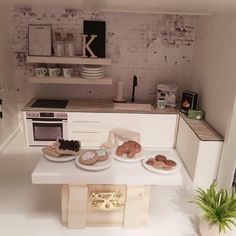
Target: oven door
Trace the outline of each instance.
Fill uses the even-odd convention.
[[[27,128],[28,144],[31,145],[38,145],[42,146],[45,145],[49,145],[56,141],[59,138],[67,139],[67,120],[54,120],[48,119],[50,120],[40,119],[27,119]]]

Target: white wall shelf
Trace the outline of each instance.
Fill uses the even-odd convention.
[[[45,76],[47,77],[38,78],[40,77],[31,77],[29,78],[29,82],[34,83],[59,84],[72,84],[97,85],[112,85],[112,79],[107,77],[100,79],[85,79],[81,77],[73,77],[69,78],[61,77],[51,77]]]
[[[111,59],[107,58],[91,58],[73,57],[58,57],[50,56],[52,57],[38,56],[27,56],[27,62],[30,63],[37,63],[56,64],[77,64],[101,65],[110,65],[111,63]]]

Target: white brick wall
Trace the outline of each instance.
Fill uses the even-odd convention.
[[[139,77],[138,86],[136,90],[136,100],[153,100],[155,96],[156,85],[159,82],[167,81],[177,83],[179,87],[179,95],[188,85],[190,78],[192,55],[194,40],[194,34],[196,17],[192,16],[159,15],[153,14],[129,13],[86,12],[77,10],[60,9],[54,10],[27,8],[12,8],[9,13],[11,38],[11,42],[14,62],[14,80],[15,88],[18,89],[19,99],[26,102],[31,98],[37,96],[87,98],[91,97],[96,98],[112,98],[116,92],[116,80],[124,80],[125,91],[124,92],[126,98],[130,99],[131,95],[132,80],[134,73]],[[33,66],[25,64],[25,57],[28,53],[27,45],[28,43],[27,36],[28,24],[51,24],[54,30],[65,32],[74,32],[76,39],[76,52],[81,55],[81,35],[83,28],[83,20],[94,19],[106,21],[107,39],[107,56],[112,58],[112,65],[106,68],[106,74],[113,78],[113,86],[63,85],[52,85],[30,84],[27,79],[33,72]],[[78,66],[74,66],[76,73],[78,73]]]

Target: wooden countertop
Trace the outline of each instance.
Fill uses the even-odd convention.
[[[185,121],[190,127],[197,136],[198,136],[200,140],[205,141],[224,141],[224,138],[219,134],[218,134],[216,130],[215,130],[204,120],[189,119],[184,113],[180,112],[179,113],[179,114]]]
[[[176,108],[172,108],[158,109],[154,106],[152,110],[149,111],[147,110],[140,110],[142,109],[137,110],[121,109],[115,109],[114,107],[114,103],[112,100],[106,99],[69,99],[68,105],[64,108],[47,108],[31,107],[37,98],[33,98],[23,107],[22,111],[40,111],[49,112],[47,111],[54,112],[95,112],[106,113],[104,112],[113,113],[126,113],[157,114],[177,114]],[[60,99],[62,98],[57,98]]]

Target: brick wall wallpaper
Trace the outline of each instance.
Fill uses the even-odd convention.
[[[154,100],[156,91],[156,85],[160,82],[168,82],[177,83],[179,90],[179,97],[183,89],[186,89],[190,80],[192,55],[194,44],[194,34],[197,17],[193,16],[160,15],[156,14],[128,13],[91,12],[67,9],[51,9],[21,8],[17,7],[9,10],[9,16],[11,39],[12,54],[14,65],[14,84],[18,94],[19,101],[26,102],[33,97],[60,97],[83,98],[113,98],[116,93],[116,85],[117,80],[124,80],[124,95],[129,100],[131,96],[132,88],[132,80],[134,73],[138,78],[138,86],[136,89],[136,100]],[[112,59],[112,65],[105,67],[106,75],[110,76],[113,80],[113,86],[107,86],[36,84],[30,84],[27,78],[34,74],[34,65],[26,63],[26,57],[28,54],[28,24],[51,24],[53,31],[59,31],[65,34],[69,32],[73,33],[75,38],[76,54],[82,55],[82,42],[83,20],[102,20],[106,21],[106,56]],[[79,65],[73,65],[75,73],[79,73]]]

